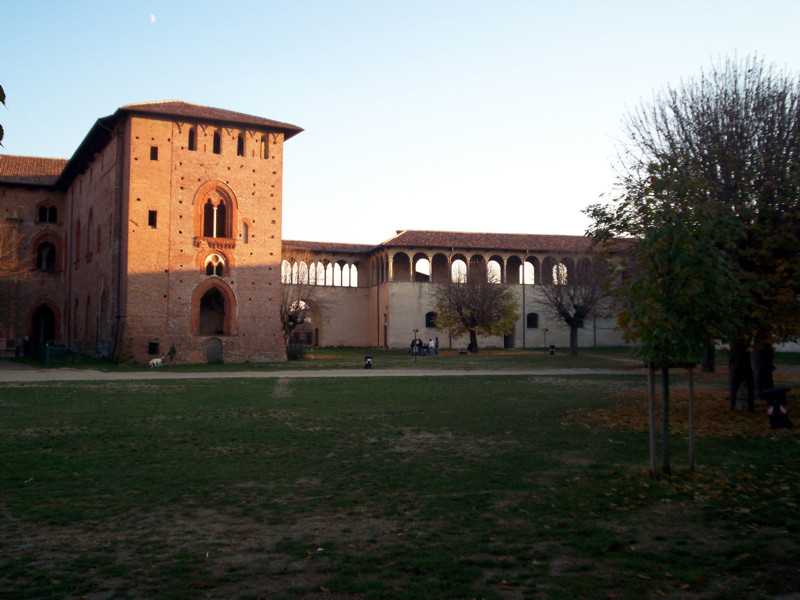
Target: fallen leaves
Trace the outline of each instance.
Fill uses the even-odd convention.
[[[800,428],[771,430],[765,407],[757,407],[755,412],[735,412],[730,410],[727,399],[718,392],[699,391],[695,395],[695,405],[694,418],[696,435],[701,436],[722,437],[751,436],[777,436],[796,435],[800,432]],[[649,419],[646,392],[639,394],[627,394],[614,404],[606,408],[589,408],[579,409],[568,412],[562,421],[563,425],[580,425],[590,428],[604,428],[623,431],[647,431]],[[688,391],[676,391],[671,394],[670,405],[670,433],[688,435],[689,414],[688,407]],[[659,397],[656,406],[656,418],[657,430],[661,430],[661,406]]]

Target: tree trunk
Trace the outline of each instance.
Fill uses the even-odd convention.
[[[705,354],[701,362],[701,371],[705,373],[715,373],[715,348],[714,344],[709,344],[706,348]]]
[[[689,467],[690,473],[694,471],[695,438],[694,431],[694,367],[690,367],[688,370],[689,396]]]
[[[649,427],[650,464],[651,475],[655,475],[656,471],[656,430],[655,407],[655,391],[656,387],[655,376],[655,368],[652,362],[648,366],[648,405]]]
[[[469,330],[470,344],[470,352],[476,354],[478,353],[478,348],[477,335],[475,330]]]
[[[774,348],[771,344],[767,344],[759,348],[753,350],[753,360],[755,371],[755,384],[756,396],[763,401],[763,391],[774,387],[773,371],[774,369]]]
[[[729,371],[729,392],[730,410],[736,410],[737,395],[741,386],[745,385],[747,389],[747,407],[748,411],[755,411],[754,383],[755,384],[750,354],[748,347],[748,340],[743,339],[732,342],[730,350]]]
[[[671,475],[670,458],[669,418],[669,368],[665,366],[662,370],[663,419],[663,470],[666,475]]]
[[[570,324],[570,355],[578,355],[578,329],[576,325]]]

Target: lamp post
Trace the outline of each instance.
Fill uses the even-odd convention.
[[[419,330],[415,328],[414,330],[413,328],[414,338],[414,344],[413,348],[414,362],[416,366],[417,358],[417,334]]]
[[[547,328],[543,328],[544,338],[544,347],[546,354],[547,352],[547,342],[546,338],[548,330]]]

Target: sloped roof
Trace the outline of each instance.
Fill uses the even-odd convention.
[[[396,236],[384,242],[379,246],[392,247],[435,248],[448,249],[452,248],[482,250],[505,250],[537,252],[541,251],[586,252],[591,244],[591,239],[586,236],[523,234],[486,233],[410,230],[397,231]]]
[[[366,254],[375,248],[376,245],[354,244],[327,242],[311,241],[283,240],[283,245],[284,249],[305,250],[312,252],[341,254]]]
[[[0,155],[0,183],[22,185],[45,186],[53,186],[58,179],[68,161],[64,159],[33,157],[13,155]]]
[[[206,121],[219,121],[233,124],[254,126],[282,130],[286,140],[303,131],[300,127],[286,123],[233,111],[194,104],[177,100],[162,101],[128,104],[120,108],[117,112],[125,112],[156,115],[175,116]]]
[[[125,105],[117,110],[114,114],[98,119],[74,153],[57,182],[58,186],[65,189],[79,174],[85,170],[95,154],[104,148],[112,137],[114,127],[124,115],[132,114],[157,115],[182,118],[188,120],[215,121],[227,124],[266,128],[281,131],[287,140],[304,130],[300,127],[277,121],[233,111],[198,105],[176,100],[169,100]]]

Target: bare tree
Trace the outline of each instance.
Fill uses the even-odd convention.
[[[460,277],[457,281],[438,285],[435,293],[436,301],[436,327],[438,331],[449,330],[452,335],[459,336],[469,334],[470,340],[469,349],[473,354],[478,352],[477,335],[506,335],[511,332],[518,317],[516,310],[516,300],[510,288],[497,282],[496,278],[489,275],[485,265],[472,265],[468,277]]]
[[[285,255],[282,270],[282,279],[280,315],[285,347],[289,349],[296,328],[305,323],[310,314],[311,306],[320,304],[317,291],[317,281],[316,264],[313,257],[308,249],[293,249],[292,253]]]
[[[0,224],[0,331],[5,331],[7,335],[14,335],[19,319],[19,301],[21,284],[29,277],[33,270],[33,263],[24,256],[24,248],[19,230],[15,222],[9,219],[4,219]]]
[[[578,355],[578,329],[584,326],[585,321],[594,319],[598,310],[602,309],[601,305],[604,295],[603,290],[610,274],[608,264],[602,259],[595,257],[585,257],[577,262],[577,267],[574,273],[559,273],[553,284],[540,286],[541,294],[550,314],[555,318],[564,322],[570,328],[570,354]]]
[[[750,350],[762,354],[756,362],[761,387],[770,384],[772,344],[795,340],[800,334],[800,164],[800,77],[788,71],[782,72],[755,56],[741,61],[729,58],[674,87],[667,87],[652,100],[629,112],[624,121],[624,143],[620,150],[618,185],[620,195],[611,206],[589,208],[596,232],[641,238],[650,234],[653,199],[663,202],[664,209],[681,214],[683,229],[704,228],[715,248],[722,252],[737,281],[725,316],[734,315],[739,324],[726,340],[730,345],[729,394],[732,408],[742,383],[747,387],[749,408],[753,407],[754,388]],[[675,202],[682,203],[682,211],[674,211]]]

